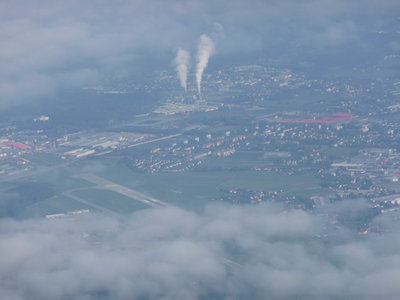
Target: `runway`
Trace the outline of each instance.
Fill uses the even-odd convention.
[[[111,181],[93,174],[80,174],[75,177],[80,178],[97,185],[95,188],[104,189],[112,191],[126,196],[134,200],[139,201],[147,205],[154,207],[163,207],[168,206],[168,204],[160,200],[142,193],[113,182]]]

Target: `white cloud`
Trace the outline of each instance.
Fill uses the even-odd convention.
[[[379,235],[362,238],[337,231],[327,239],[318,237],[327,221],[302,211],[283,212],[279,207],[269,205],[249,206],[214,206],[207,207],[206,212],[201,215],[175,208],[152,209],[141,211],[124,221],[98,215],[70,220],[34,220],[20,221],[2,220],[0,226],[0,293],[12,299],[60,299],[64,297],[76,299],[111,299],[197,299],[202,297],[217,299],[233,299],[250,297],[254,299],[277,298],[283,299],[373,298],[394,299],[400,291],[398,286],[393,281],[400,273],[400,241],[396,227],[392,224],[393,232],[383,236]]]

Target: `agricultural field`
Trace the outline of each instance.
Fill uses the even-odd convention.
[[[91,211],[96,211],[92,207],[63,195],[57,195],[47,199],[28,206],[20,213],[20,217],[24,218],[35,217],[43,217],[44,215],[64,213],[84,209],[88,209]]]
[[[75,210],[91,208],[91,204],[122,214],[129,214],[136,210],[146,208],[145,204],[118,193],[107,190],[94,188],[95,185],[76,176],[85,173],[94,174],[103,178],[174,205],[196,211],[201,211],[209,202],[218,200],[225,191],[233,189],[248,189],[262,191],[277,191],[284,190],[285,194],[306,197],[317,194],[323,194],[329,192],[320,187],[320,180],[312,173],[288,175],[281,172],[269,171],[256,171],[250,169],[257,166],[267,167],[275,164],[279,158],[273,157],[264,157],[261,153],[255,152],[253,153],[239,153],[235,156],[215,159],[211,158],[205,162],[202,169],[183,172],[142,173],[134,171],[127,167],[117,158],[87,160],[78,164],[74,163],[68,166],[64,166],[42,173],[35,177],[35,183],[44,185],[48,190],[44,197],[32,203],[25,203],[15,214],[25,217],[34,217],[57,213],[63,213]],[[80,202],[70,197],[68,193],[85,201]]]

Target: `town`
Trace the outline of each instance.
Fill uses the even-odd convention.
[[[139,86],[121,82],[107,87],[86,88],[86,93],[124,95],[140,88],[148,93],[159,92],[164,96],[148,112],[117,122],[113,121],[106,129],[85,129],[50,138],[44,125],[52,121],[52,115],[35,116],[30,122],[38,129],[21,128],[15,124],[10,124],[0,129],[0,180],[6,181],[13,176],[26,176],[44,167],[63,165],[82,160],[118,157],[123,164],[138,174],[201,172],[221,171],[283,174],[287,178],[304,174],[315,177],[317,187],[310,187],[310,192],[305,194],[289,192],[283,188],[270,189],[243,187],[221,188],[220,196],[209,200],[236,203],[257,203],[265,201],[281,202],[290,207],[298,207],[313,211],[331,202],[361,198],[369,200],[371,209],[384,213],[400,209],[400,181],[400,124],[396,119],[399,109],[395,96],[400,92],[400,82],[379,76],[372,80],[314,80],[304,73],[285,68],[248,65],[213,72],[204,79],[204,93],[199,96],[193,86],[186,92],[179,90],[175,76],[164,71]]]

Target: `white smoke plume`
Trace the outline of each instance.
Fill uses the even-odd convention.
[[[200,40],[198,46],[197,63],[196,76],[196,80],[197,88],[200,95],[201,90],[201,86],[202,78],[204,71],[206,68],[208,64],[209,59],[215,52],[215,47],[214,43],[211,38],[204,34],[200,35]]]
[[[176,59],[175,57],[174,62],[176,65],[176,71],[177,71],[181,86],[185,89],[186,92],[187,88],[187,79],[188,75],[189,63],[190,56],[189,52],[183,49],[179,48],[177,54]]]

